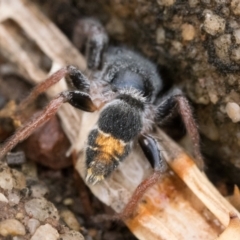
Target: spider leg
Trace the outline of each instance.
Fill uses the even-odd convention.
[[[181,117],[187,131],[192,141],[194,154],[196,158],[196,163],[201,170],[204,168],[204,164],[202,155],[200,151],[200,138],[197,125],[195,121],[193,116],[191,107],[188,101],[180,89],[174,89],[176,90],[172,92],[167,96],[166,96],[162,102],[157,106],[156,113],[155,121],[160,125],[164,124],[164,123],[177,114],[179,114]]]
[[[46,122],[54,115],[55,115],[60,106],[65,102],[65,98],[62,96],[58,96],[49,103],[45,108],[38,116],[34,116],[26,123],[12,136],[6,141],[0,149],[0,159],[1,159],[14,147],[21,141],[27,138],[34,130],[42,125]]]
[[[90,85],[90,81],[89,80],[82,72],[75,67],[70,65],[70,66],[67,67],[67,72],[66,77],[67,81],[71,83],[75,88],[81,91],[89,92]]]
[[[35,100],[39,95],[58,82],[64,77],[68,78],[67,79],[73,86],[82,91],[89,91],[90,84],[89,81],[85,75],[79,70],[76,67],[72,66],[68,66],[63,68],[62,68],[55,73],[50,76],[44,81],[37,85],[25,99],[19,104],[18,108],[18,112],[22,111],[27,105]]]
[[[162,157],[159,149],[158,144],[152,136],[148,135],[140,135],[138,141],[146,157],[155,171],[162,173],[166,172],[167,167],[167,163],[166,162]]]
[[[82,110],[88,112],[93,112],[97,110],[97,108],[92,101],[92,100],[89,94],[84,92],[82,92],[78,90],[73,90],[75,91],[65,91],[60,94],[62,96],[65,98],[65,102],[67,102],[70,104],[74,107]]]
[[[36,116],[33,116],[33,118],[22,126],[13,136],[8,139],[0,149],[0,159],[5,156],[7,152],[11,150],[14,147],[21,141],[22,141],[32,134],[33,131],[48,121],[52,116],[56,114],[57,111],[62,104],[66,102],[70,103],[73,106],[80,109],[85,111],[92,112],[96,110],[97,109],[93,103],[90,96],[86,93],[76,90],[74,91],[67,91],[60,93],[60,95],[56,97],[52,100],[50,102],[41,113]]]
[[[145,155],[151,164],[154,170],[153,174],[152,174],[142,182],[140,183],[134,192],[130,200],[121,213],[116,216],[116,218],[125,219],[129,218],[133,213],[137,205],[137,204],[142,197],[146,191],[148,189],[156,183],[163,175],[166,171],[167,169],[167,165],[165,160],[161,157],[157,142],[154,139],[154,138],[148,135],[140,135],[139,139],[139,143]]]
[[[81,50],[85,47],[85,51],[88,67],[90,69],[99,69],[101,64],[102,60],[103,53],[108,43],[108,37],[103,26],[96,20],[89,18],[85,18],[87,19],[80,19],[77,23],[74,29],[73,40],[74,44]]]

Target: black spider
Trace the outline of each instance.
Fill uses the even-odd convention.
[[[150,134],[154,126],[158,126],[173,116],[173,112],[177,111],[181,116],[187,130],[192,140],[194,148],[194,152],[198,162],[199,168],[203,167],[202,157],[199,148],[199,134],[188,102],[180,89],[174,89],[159,99],[158,96],[163,87],[162,80],[158,74],[155,65],[140,55],[128,49],[120,47],[111,47],[107,48],[108,40],[107,34],[100,23],[92,19],[83,19],[78,22],[75,30],[74,41],[79,49],[85,50],[88,66],[91,71],[91,78],[86,77],[81,71],[72,66],[69,66],[60,70],[34,89],[30,95],[20,106],[21,108],[42,92],[58,81],[65,75],[68,80],[77,90],[72,90],[63,92],[53,100],[49,104],[40,116],[27,123],[2,146],[0,153],[0,159],[20,141],[27,137],[38,127],[49,119],[57,110],[62,103],[67,102],[73,106],[87,112],[99,111],[99,117],[94,128],[89,133],[86,145],[86,180],[89,184],[93,184],[106,178],[118,167],[119,163],[125,159],[131,150],[134,139],[138,139],[140,146],[156,172],[163,172],[167,169],[165,162],[161,157],[157,142]]]

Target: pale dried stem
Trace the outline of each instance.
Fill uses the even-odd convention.
[[[33,49],[25,49],[26,41],[20,37],[17,30],[7,21],[11,20],[15,22],[19,27],[27,33],[29,40],[35,42],[42,51],[52,62],[52,69],[57,67],[55,71],[69,64],[77,66],[80,70],[86,70],[86,63],[84,58],[78,51],[51,21],[42,14],[30,1],[20,0],[9,0],[5,1],[1,1],[0,10],[0,51],[11,61],[17,65],[21,73],[29,80],[36,84],[46,79],[49,73],[42,69],[40,65],[37,64],[37,54],[34,54]],[[58,114],[61,118],[63,126],[71,143],[75,143],[78,133],[78,127],[81,121],[81,113],[67,105],[63,105],[59,111]],[[65,81],[62,81],[57,84],[47,91],[48,96],[52,97],[56,96],[59,92],[66,90],[67,86]]]
[[[81,54],[74,48],[68,40],[53,23],[42,14],[30,1],[20,0],[9,0],[7,1],[1,1],[0,16],[0,22],[4,23],[3,22],[9,19],[14,20],[37,44],[46,55],[60,65],[74,64],[81,69],[85,69],[86,65],[85,61]],[[58,47],[62,47],[59,49]]]
[[[230,221],[228,226],[225,230],[216,240],[235,240],[240,239],[240,220],[236,215],[232,214],[230,214]]]
[[[166,159],[171,167],[175,172],[186,184],[205,205],[219,220],[225,227],[229,224],[229,213],[232,212],[236,214],[239,218],[240,214],[225,198],[224,199],[221,195],[207,178],[204,173],[199,170],[192,159],[174,142],[165,134],[159,129],[157,134],[159,139],[159,144],[163,147],[165,151],[163,153]]]

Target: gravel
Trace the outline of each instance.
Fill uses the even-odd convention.
[[[37,240],[42,239],[51,240],[64,239],[68,240],[75,239],[85,239],[80,232],[81,228],[79,223],[73,212],[67,209],[61,212],[63,221],[66,222],[67,226],[64,225],[60,219],[59,212],[53,203],[42,196],[49,194],[50,191],[47,185],[39,180],[37,174],[36,165],[30,164],[31,167],[27,167],[28,163],[24,163],[24,166],[18,170],[9,168],[6,164],[0,163],[0,240],[3,237],[9,237],[14,240]]]

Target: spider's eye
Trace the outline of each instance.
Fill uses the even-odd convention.
[[[132,88],[136,89],[143,93],[144,93],[145,88],[142,76],[141,75],[136,73],[129,70],[123,69],[116,74],[112,81],[112,85],[111,83],[113,89],[117,89]]]

